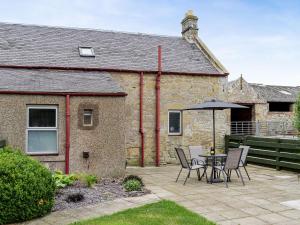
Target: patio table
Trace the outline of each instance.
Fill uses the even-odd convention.
[[[217,159],[220,159],[221,163],[222,161],[223,163],[227,156],[227,154],[222,154],[208,155],[204,154],[206,155],[199,155],[199,157],[204,157],[208,159],[207,161],[207,163],[209,159],[211,161],[211,165],[212,169],[211,170],[211,174],[209,180],[207,182],[212,184],[213,183],[218,183],[223,182],[223,180],[217,177],[217,172],[215,168],[215,165],[217,161]]]

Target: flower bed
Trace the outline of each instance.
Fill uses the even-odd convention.
[[[140,191],[134,191],[128,192],[124,189],[123,184],[123,179],[102,179],[92,187],[88,187],[80,182],[77,181],[72,185],[64,187],[65,188],[58,189],[55,198],[55,204],[52,211],[57,211],[67,209],[80,207],[88,205],[95,204],[106,201],[110,201],[119,198],[128,197],[132,197],[144,195],[151,192],[143,187]],[[76,202],[72,202],[67,197],[71,195],[79,193],[83,195],[83,200]]]

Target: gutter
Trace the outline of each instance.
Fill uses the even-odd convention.
[[[145,74],[154,74],[158,73],[158,71],[152,70],[141,70],[121,69],[111,68],[107,68],[87,67],[89,68],[81,67],[72,67],[52,66],[37,66],[7,65],[0,65],[0,68],[22,69],[37,69],[58,70],[64,70],[83,71],[87,71],[108,72],[116,72],[135,73],[139,73],[143,72]],[[185,72],[165,71],[160,71],[167,75],[177,75],[198,76],[227,76],[230,74],[228,73],[205,73]]]
[[[6,91],[0,90],[0,94],[8,94],[27,95],[46,95],[63,96],[67,96],[65,95],[74,96],[101,96],[116,97],[120,97],[127,96],[127,93],[123,92],[109,93],[102,93],[84,92],[52,92],[28,91]]]

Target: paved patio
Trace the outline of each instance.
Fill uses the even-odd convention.
[[[224,183],[212,184],[208,184],[204,181],[199,182],[196,177],[196,173],[194,170],[184,187],[183,183],[186,173],[183,172],[178,183],[174,183],[180,168],[179,166],[145,167],[146,168],[131,167],[127,169],[127,173],[132,174],[136,174],[142,176],[148,188],[155,194],[161,198],[172,200],[184,206],[189,209],[202,215],[211,220],[223,225],[234,224],[260,225],[263,224],[274,224],[287,225],[300,224],[300,184],[295,173],[283,171],[277,171],[270,168],[248,165],[248,170],[252,180],[248,181],[244,175],[246,186],[243,186],[234,173],[232,181],[226,189]],[[299,202],[288,202],[293,200],[299,200]]]

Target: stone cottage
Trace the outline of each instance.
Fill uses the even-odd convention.
[[[212,125],[211,112],[182,112],[181,109],[193,104],[212,98],[226,100],[226,93],[228,72],[208,49],[198,35],[198,19],[190,10],[182,21],[182,36],[177,37],[97,30],[0,23],[0,97],[2,105],[0,112],[0,137],[6,139],[9,144],[19,147],[50,165],[60,167],[72,172],[77,170],[96,171],[99,175],[120,174],[124,171],[125,155],[129,164],[151,165],[175,162],[174,146],[201,145],[208,147],[212,145]],[[218,112],[217,119],[218,144],[223,145],[223,137],[228,128],[226,124],[229,118],[227,112]]]
[[[126,94],[120,86],[112,79],[111,75],[105,72],[86,72],[57,70],[43,69],[24,69],[0,68],[0,97],[1,101],[0,114],[0,136],[6,140],[9,145],[15,146],[26,151],[26,153],[41,160],[51,168],[75,172],[88,172],[102,176],[119,176],[124,174],[125,160],[125,98]],[[119,163],[111,163],[112,158]]]
[[[248,109],[233,109],[231,112],[231,122],[244,122],[251,121],[258,122],[258,121],[262,124],[266,122],[275,126],[278,124],[279,128],[285,129],[285,131],[289,132],[293,132],[292,120],[294,115],[293,110],[293,106],[296,101],[298,96],[300,92],[300,87],[294,86],[287,86],[265,85],[261,84],[249,83],[242,77],[228,83],[228,99],[233,102],[248,106]],[[282,126],[288,126],[283,128]]]

